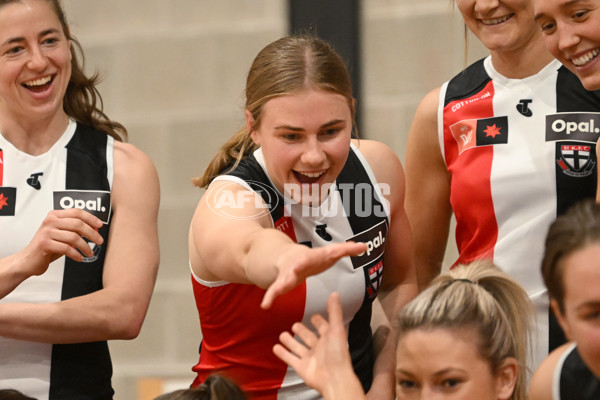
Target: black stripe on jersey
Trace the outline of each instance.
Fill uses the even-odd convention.
[[[49,399],[71,400],[104,399],[112,399],[114,392],[111,385],[112,367],[107,342],[52,345],[51,381]],[[67,146],[67,159],[65,189],[70,190],[85,190],[110,191],[110,185],[107,176],[107,166],[106,155],[107,135],[103,133],[78,124],[75,134]],[[95,262],[79,263],[69,258],[65,259],[62,295],[63,300],[87,294],[102,289],[102,275],[110,222],[98,230],[105,239]]]
[[[491,79],[487,73],[484,66],[484,59],[481,59],[468,67],[449,81],[446,92],[444,102],[444,107],[456,100],[462,100],[473,96],[478,93],[489,83]]]
[[[338,185],[344,184],[342,199],[344,208],[349,216],[348,220],[352,231],[356,234],[367,230],[382,222],[389,223],[386,217],[375,211],[384,209],[382,205],[375,195],[375,191],[367,173],[360,160],[353,150],[350,149],[348,159],[336,181]],[[366,392],[370,387],[373,379],[373,370],[374,362],[372,333],[370,327],[372,299],[367,288],[372,285],[367,265],[363,270],[365,277],[365,296],[361,307],[351,322],[349,327],[348,340],[354,369]],[[264,185],[271,185],[269,178],[252,154],[236,167],[234,171],[227,172],[229,168],[224,169],[225,173],[242,179],[254,189],[262,189]],[[276,199],[264,190],[257,190],[270,208],[273,221],[279,220],[284,214],[284,199],[279,195]],[[362,198],[362,204],[371,204],[371,210],[363,216],[358,216],[354,211],[358,208],[356,192],[372,196],[367,199]],[[361,184],[369,185],[372,191],[355,191],[354,188]],[[258,184],[248,180],[248,176],[258,180]],[[379,259],[372,262],[373,266]]]
[[[562,214],[570,207],[579,201],[586,198],[596,198],[597,172],[596,142],[580,142],[574,134],[569,141],[555,141],[555,148],[555,168],[557,200],[557,216]],[[600,91],[587,91],[576,76],[562,65],[558,71],[556,93],[557,113],[582,112],[600,112]],[[564,146],[583,145],[590,147],[588,165],[592,168],[589,175],[584,176],[565,173],[564,164],[558,161],[562,159]],[[549,336],[549,352],[567,341],[553,313],[549,309],[549,321],[550,325]],[[597,135],[593,140],[599,139]]]
[[[560,399],[595,400],[600,399],[600,381],[587,367],[582,360],[577,347],[575,347],[566,358],[561,369],[559,390],[560,394]]]
[[[243,180],[257,193],[259,193],[269,208],[273,222],[277,221],[284,216],[284,201],[283,197],[278,191],[274,190],[266,192],[265,187],[272,187],[270,180],[265,173],[261,166],[252,153],[243,162],[238,164],[233,171],[227,172],[231,167],[224,168],[224,172],[228,175],[234,176]],[[248,180],[249,176],[257,180]]]
[[[348,220],[353,232],[357,234],[373,227],[384,221],[388,223],[387,218],[378,214],[375,210],[382,210],[382,205],[376,196],[367,172],[355,152],[351,150],[346,163],[336,181],[338,185],[346,184],[350,188],[349,193],[342,196],[344,208],[348,214]],[[350,323],[348,334],[348,342],[354,369],[362,384],[366,393],[372,385],[374,360],[372,331],[370,326],[373,300],[368,291],[371,280],[369,273],[369,265],[362,268],[365,276],[365,296],[361,307]],[[362,216],[357,215],[356,210],[358,210],[357,195],[367,195],[371,194],[370,198],[362,200],[362,204],[372,204],[370,212]],[[359,184],[369,184],[372,190],[368,193],[353,190]],[[372,264],[376,264],[379,260],[375,260]]]
[[[562,215],[567,209],[580,200],[591,197],[596,198],[597,173],[596,142],[599,134],[595,134],[594,143],[589,142],[581,143],[572,134],[570,138],[575,144],[585,144],[591,146],[590,161],[596,165],[589,176],[570,176],[564,173],[559,164],[555,162],[556,174],[557,200],[557,215]],[[576,76],[563,66],[558,71],[556,92],[557,106],[557,113],[580,112],[600,112],[600,91],[587,91]],[[556,160],[561,159],[561,146],[567,143],[564,141],[556,141]]]

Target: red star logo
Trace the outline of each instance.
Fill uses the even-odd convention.
[[[5,198],[3,193],[0,193],[0,211],[4,206],[8,205],[7,201],[8,199],[6,196]]]
[[[495,138],[496,136],[501,134],[500,129],[500,128],[496,126],[496,124],[489,126],[483,131],[486,133],[486,137],[490,137]]]

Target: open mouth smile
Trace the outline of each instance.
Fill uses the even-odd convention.
[[[582,67],[586,65],[596,58],[600,53],[600,49],[598,48],[597,48],[590,51],[579,57],[575,58],[571,58],[571,60],[570,60],[574,65],[578,67]]]
[[[325,173],[325,171],[313,172],[305,172],[293,171],[294,175],[298,181],[302,184],[311,184],[317,182],[321,176]]]
[[[510,19],[515,14],[510,14],[505,16],[496,18],[488,19],[482,19],[480,20],[484,25],[489,26],[497,25],[502,23]]]
[[[23,82],[22,86],[29,90],[36,92],[42,92],[48,89],[52,83],[54,79],[54,75],[49,75],[44,77]]]

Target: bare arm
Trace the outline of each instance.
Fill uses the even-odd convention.
[[[159,187],[156,172],[149,158],[133,146],[117,142],[114,151],[115,173],[112,194],[113,214],[103,273],[104,288],[93,293],[55,303],[43,304],[0,304],[0,335],[16,339],[50,343],[65,343],[86,342],[113,339],[129,339],[137,336],[145,316],[155,282],[159,259],[157,224],[157,217],[159,201]]]
[[[572,342],[563,345],[554,350],[539,366],[532,376],[529,384],[528,397],[531,400],[553,400],[552,392],[554,371],[560,359],[567,350],[572,346]]]
[[[415,269],[412,257],[412,235],[408,219],[404,207],[404,173],[401,163],[395,153],[388,147],[381,143],[369,141],[360,141],[360,149],[372,168],[379,184],[388,186],[389,190],[384,194],[390,206],[390,224],[384,257],[384,271],[382,284],[374,308],[373,320],[374,342],[376,359],[373,383],[366,397],[372,399],[393,399],[395,395],[395,350],[396,338],[391,323],[398,314],[403,306],[417,295],[418,289]],[[377,301],[381,304],[381,312],[378,312]]]
[[[326,270],[343,257],[357,255],[365,251],[366,245],[362,243],[338,243],[314,249],[295,243],[284,233],[272,228],[269,214],[252,218],[261,213],[255,202],[249,201],[240,202],[234,206],[230,203],[225,206],[221,203],[217,213],[215,203],[220,201],[213,193],[226,187],[231,191],[230,198],[239,199],[254,195],[241,193],[249,191],[240,185],[223,182],[217,182],[210,187],[201,200],[193,217],[189,237],[190,259],[194,273],[201,278],[210,281],[222,280],[239,283],[251,283],[267,290],[261,306],[268,309],[276,297],[294,288],[308,277]]]
[[[424,97],[417,110],[410,130],[406,155],[406,194],[405,207],[412,228],[414,241],[414,257],[420,289],[425,288],[440,272],[448,238],[450,221],[452,213],[450,202],[450,177],[443,159],[438,139],[438,127],[437,114],[440,89],[436,89]]]

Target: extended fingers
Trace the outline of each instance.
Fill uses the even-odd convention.
[[[333,326],[340,327],[344,327],[343,314],[339,293],[333,291],[329,297],[327,307],[329,319],[329,323]]]
[[[293,324],[292,328],[292,332],[304,343],[303,347],[312,348],[317,344],[318,338],[313,331],[308,328],[303,324],[299,322]]]
[[[280,344],[275,344],[272,349],[274,354],[281,360],[296,370],[299,359],[286,348]]]
[[[348,256],[356,256],[360,254],[365,252],[367,248],[366,244],[361,242],[354,242],[351,241],[343,243],[338,243],[334,244],[321,248],[326,253],[326,257],[333,263],[343,257]]]

